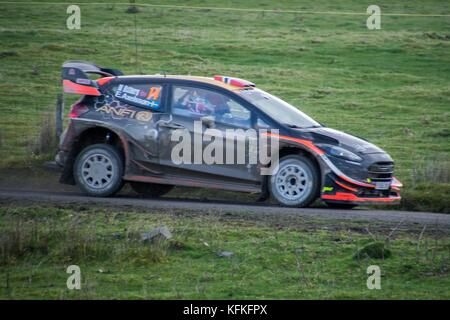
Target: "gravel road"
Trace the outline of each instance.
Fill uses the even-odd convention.
[[[445,228],[450,227],[450,215],[425,212],[415,212],[388,210],[357,209],[349,210],[318,208],[289,208],[273,205],[224,202],[217,202],[182,199],[167,198],[155,199],[144,199],[124,195],[108,198],[96,198],[85,196],[80,193],[74,192],[57,192],[13,190],[4,190],[0,189],[0,200],[16,202],[27,201],[43,203],[68,204],[90,204],[103,205],[113,207],[130,207],[154,209],[187,209],[207,212],[213,210],[213,211],[260,214],[294,215],[304,217],[311,217],[338,220],[360,220],[371,221],[398,222],[438,225]]]

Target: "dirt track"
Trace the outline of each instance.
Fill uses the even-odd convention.
[[[262,219],[270,217],[271,220],[281,220],[280,214],[289,223],[291,217],[299,217],[346,221],[388,222],[394,224],[399,222],[423,225],[432,225],[450,230],[450,215],[424,212],[413,212],[390,210],[373,210],[364,208],[349,210],[342,210],[323,208],[288,208],[266,203],[256,203],[257,195],[250,195],[223,191],[213,192],[206,190],[207,198],[202,190],[189,188],[185,189],[181,188],[160,199],[148,199],[138,198],[133,192],[126,188],[117,197],[107,198],[96,198],[84,196],[73,186],[62,185],[58,183],[59,173],[36,168],[24,168],[26,169],[0,170],[0,204],[32,202],[75,205],[80,204],[93,204],[126,210],[132,208],[157,209],[182,209],[200,212],[213,212],[244,214],[249,214],[249,219],[253,219],[257,216]]]
[[[19,202],[26,201],[45,203],[68,204],[88,204],[103,205],[113,207],[130,207],[154,209],[185,209],[208,212],[213,211],[278,215],[291,215],[338,220],[357,220],[374,221],[416,223],[421,224],[439,225],[445,228],[450,227],[450,215],[433,213],[361,209],[343,210],[320,208],[287,208],[274,205],[241,203],[235,204],[230,202],[206,201],[170,198],[156,199],[146,199],[138,198],[127,195],[122,195],[110,198],[98,198],[88,197],[76,192],[68,192],[29,191],[19,190],[14,191],[8,190],[0,190],[0,200],[5,201]]]

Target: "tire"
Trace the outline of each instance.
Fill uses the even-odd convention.
[[[273,198],[283,205],[293,207],[305,207],[311,204],[318,196],[320,188],[320,177],[317,169],[313,162],[304,156],[296,155],[289,155],[281,159],[279,163],[278,170],[275,174],[270,177],[269,184],[270,192]]]
[[[172,185],[158,184],[152,183],[134,182],[130,182],[131,188],[137,193],[144,197],[149,198],[156,198],[161,196],[167,193],[172,190],[174,186]]]
[[[328,207],[334,209],[352,209],[356,207],[358,206],[356,204],[352,204],[338,203],[325,202]]]
[[[103,197],[110,196],[118,192],[122,188],[123,184],[122,175],[123,177],[123,161],[121,156],[117,149],[110,145],[104,144],[96,144],[87,147],[80,152],[75,161],[73,174],[77,185],[83,192],[90,196]]]

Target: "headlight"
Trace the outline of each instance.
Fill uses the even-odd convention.
[[[363,159],[357,155],[343,148],[337,146],[322,144],[318,144],[317,146],[331,156],[341,158],[349,161],[356,162],[361,162]]]

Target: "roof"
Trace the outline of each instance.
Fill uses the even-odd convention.
[[[154,75],[147,75],[125,76],[121,76],[121,78],[133,77],[134,78],[139,77],[152,78],[156,78],[160,79],[162,78],[169,79],[173,79],[188,80],[211,84],[218,86],[231,91],[237,90],[241,90],[242,88],[243,87],[234,86],[215,79],[211,77],[194,76],[186,75],[165,75],[158,74]]]

